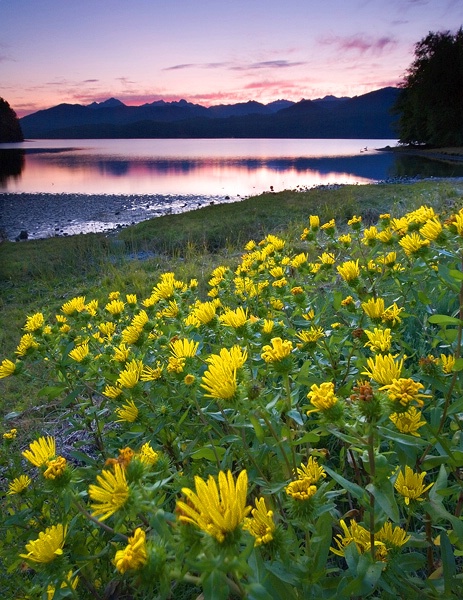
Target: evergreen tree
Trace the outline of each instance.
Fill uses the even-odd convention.
[[[13,142],[22,142],[24,138],[18,118],[14,110],[10,106],[8,102],[2,98],[0,98],[0,142],[4,143]]]
[[[455,35],[448,32],[430,33],[415,45],[415,57],[401,85],[402,89],[393,110],[399,115],[397,126],[400,142],[410,144],[425,144],[435,146],[463,146],[463,28],[460,28]]]

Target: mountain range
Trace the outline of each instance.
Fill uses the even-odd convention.
[[[397,137],[394,127],[394,117],[390,112],[400,92],[399,88],[387,87],[360,96],[339,98],[332,96],[314,100],[302,100],[298,102],[279,100],[265,105],[255,101],[234,104],[206,107],[183,100],[171,102],[161,100],[139,106],[128,106],[113,97],[101,103],[95,102],[87,106],[76,104],[63,104],[31,114],[19,120],[25,138],[62,138],[66,139],[99,138],[227,138],[231,137],[248,138],[379,138],[388,139]]]

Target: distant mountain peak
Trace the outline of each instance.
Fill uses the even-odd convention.
[[[89,105],[88,104],[88,108],[94,108],[92,109],[103,108],[111,108],[115,107],[126,106],[121,101],[115,98],[112,97],[102,102],[94,102]]]

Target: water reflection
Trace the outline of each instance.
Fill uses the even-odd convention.
[[[24,150],[6,149],[7,150],[0,149],[0,188],[6,187],[9,179],[18,180],[20,177],[25,165],[25,154]]]

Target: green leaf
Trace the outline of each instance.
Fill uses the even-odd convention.
[[[252,583],[246,586],[247,593],[246,597],[250,600],[274,600],[274,597],[268,593],[264,587],[259,583]]]
[[[457,318],[446,315],[440,314],[431,315],[428,319],[428,322],[432,324],[447,325],[463,325],[463,321]]]
[[[194,460],[200,460],[204,459],[213,462],[217,460],[217,456],[221,460],[226,452],[225,448],[218,446],[214,448],[208,447],[204,447],[197,450],[192,453],[191,456]]]
[[[365,490],[361,487],[355,483],[351,482],[340,475],[335,471],[326,466],[324,466],[325,471],[340,485],[349,493],[354,497],[360,500],[365,498]]]
[[[292,445],[295,446],[302,445],[308,443],[316,443],[319,441],[320,437],[317,433],[313,432],[307,432],[301,437],[291,442]]]
[[[61,394],[66,390],[68,386],[66,385],[60,385],[56,386],[47,386],[43,388],[39,391],[37,395],[40,397],[45,396],[50,400],[52,400],[59,396]]]
[[[227,600],[229,597],[229,588],[226,582],[225,574],[216,569],[204,576],[203,583],[203,588],[204,600]]]
[[[419,437],[403,434],[402,433],[390,430],[384,427],[378,427],[378,433],[383,437],[390,440],[402,443],[403,444],[415,447],[418,446],[425,446],[429,443]]]
[[[455,269],[449,269],[448,274],[454,279],[458,281],[463,281],[463,272],[460,271]]]
[[[385,486],[381,489],[380,487],[373,484],[368,484],[366,487],[367,491],[371,493],[381,508],[385,513],[394,523],[398,523],[400,520],[400,516],[398,507],[395,498],[392,484],[388,482],[390,484]]]
[[[444,584],[444,590],[447,595],[451,596],[452,583],[456,573],[456,568],[455,557],[453,553],[453,550],[448,537],[445,531],[441,531],[440,536],[440,545],[443,570]]]

